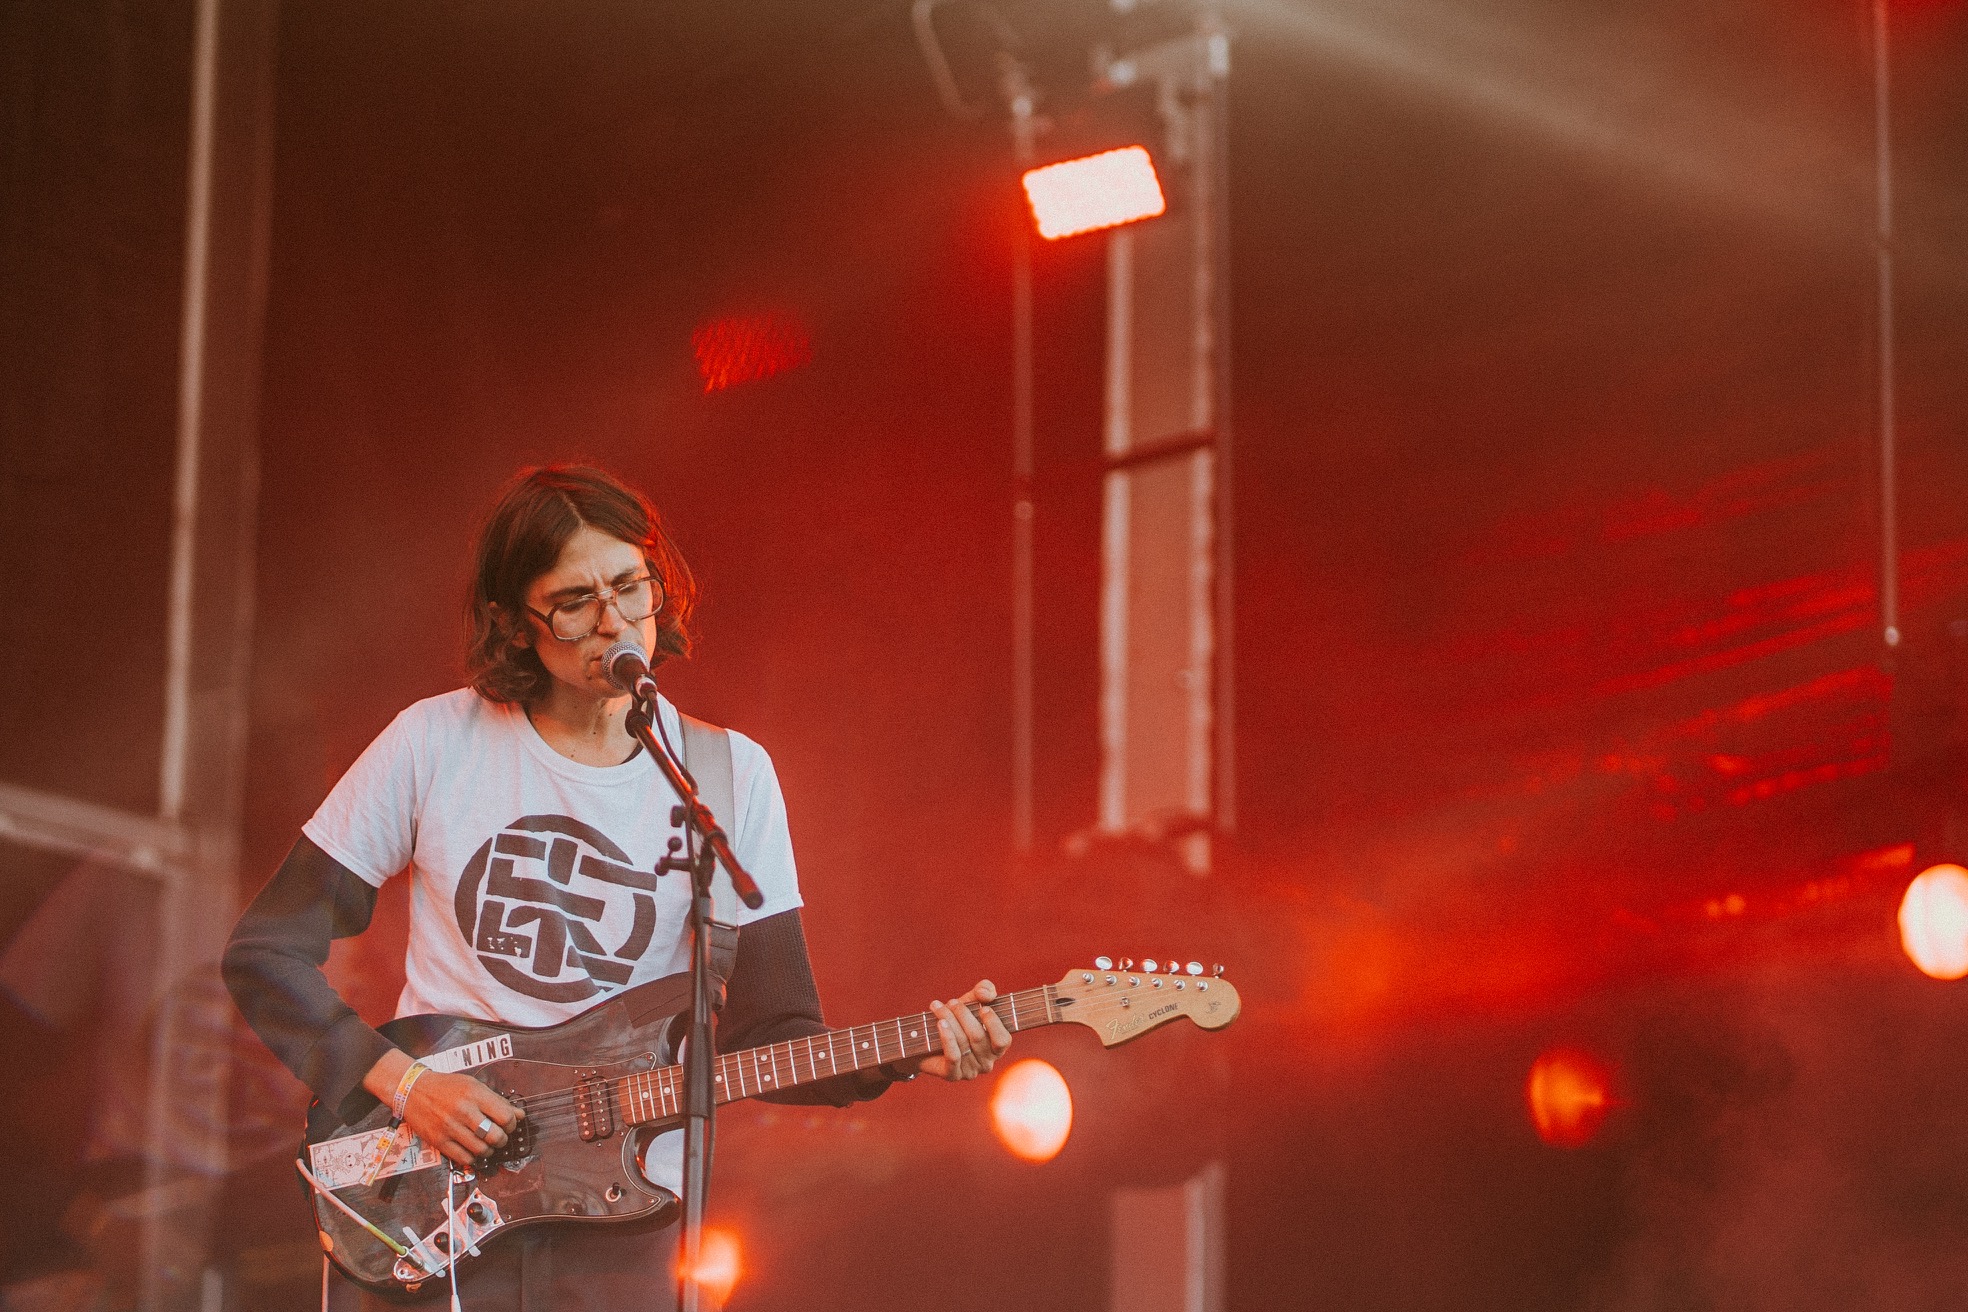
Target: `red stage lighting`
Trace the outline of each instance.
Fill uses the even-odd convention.
[[[1968,871],[1955,864],[1938,864],[1917,875],[1909,884],[1899,909],[1898,920],[1902,945],[1907,955],[1920,970],[1935,979],[1952,980],[1968,975]]]
[[[794,316],[778,313],[717,319],[696,329],[691,340],[706,392],[768,377],[808,362],[812,357],[811,337],[803,323]]]
[[[1145,147],[1134,146],[1029,170],[1023,176],[1023,183],[1040,235],[1049,240],[1128,223],[1162,214],[1167,206],[1151,159]]]
[[[742,1272],[740,1247],[736,1236],[728,1230],[705,1227],[697,1266],[687,1275],[699,1287],[712,1307],[721,1307],[728,1299]]]
[[[1526,1085],[1526,1098],[1533,1125],[1544,1142],[1560,1148],[1580,1148],[1596,1136],[1613,1104],[1611,1074],[1605,1065],[1589,1055],[1572,1050],[1554,1049],[1540,1055],[1532,1065]]]
[[[1047,1062],[1030,1058],[1011,1065],[999,1079],[991,1101],[991,1115],[996,1133],[1011,1153],[1034,1163],[1046,1162],[1059,1153],[1071,1131],[1072,1105],[1069,1088],[1060,1073]]]

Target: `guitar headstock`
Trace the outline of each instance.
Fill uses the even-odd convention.
[[[1069,971],[1053,988],[1059,1020],[1080,1023],[1094,1030],[1105,1046],[1117,1046],[1179,1017],[1186,1017],[1204,1029],[1216,1030],[1234,1021],[1242,1006],[1236,989],[1218,973],[1206,976],[1197,962],[1185,968],[1175,963],[1121,961],[1118,966],[1105,957],[1097,959],[1094,967]]]

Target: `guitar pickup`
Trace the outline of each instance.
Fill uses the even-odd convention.
[[[501,1095],[521,1111],[522,1116],[509,1133],[505,1145],[492,1149],[476,1161],[476,1167],[481,1173],[502,1167],[510,1172],[519,1170],[523,1162],[534,1154],[534,1138],[531,1119],[525,1115],[525,1101],[514,1092],[501,1090]]]
[[[442,1274],[460,1254],[452,1251],[455,1239],[456,1248],[474,1256],[479,1255],[478,1242],[504,1224],[496,1202],[475,1188],[454,1212],[428,1234],[420,1238],[407,1225],[402,1231],[410,1243],[410,1251],[397,1259],[392,1273],[399,1282],[409,1285]]]
[[[578,1082],[575,1091],[578,1136],[584,1141],[591,1142],[609,1137],[614,1131],[614,1119],[609,1081],[601,1077],[598,1069],[588,1068],[577,1072]]]
[[[532,1156],[534,1149],[534,1139],[531,1119],[525,1116],[525,1102],[518,1094],[505,1094],[510,1102],[522,1112],[522,1116],[513,1129],[505,1146],[500,1152],[501,1160],[509,1162],[516,1161]]]

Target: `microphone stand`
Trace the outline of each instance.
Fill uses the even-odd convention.
[[[683,837],[670,839],[669,854],[656,862],[656,874],[687,873],[691,876],[691,1017],[684,1064],[684,1104],[683,1227],[678,1271],[680,1312],[700,1312],[700,1287],[695,1277],[701,1256],[715,1102],[712,1084],[713,1043],[711,1029],[713,1006],[710,929],[712,908],[711,883],[718,865],[723,863],[738,894],[748,907],[757,908],[763,900],[757,885],[732,854],[724,831],[699,797],[693,778],[667,751],[653,727],[658,705],[654,683],[645,676],[637,681],[625,726],[648,750],[681,801],[671,811],[671,824],[683,827]]]

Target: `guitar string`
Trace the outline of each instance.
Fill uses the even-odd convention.
[[[651,1101],[678,1106],[678,1112],[625,1122],[622,1128],[632,1129],[681,1114],[682,1066],[673,1065],[607,1078],[603,1083],[611,1088],[616,1109]],[[730,1076],[737,1069],[737,1095],[714,1086],[714,1092],[725,1092],[723,1103],[746,1100],[764,1093],[799,1087],[831,1076],[819,1075],[817,1063],[809,1063],[813,1074],[801,1079],[796,1062],[789,1057],[795,1078],[760,1081],[758,1089],[746,1090],[741,1068],[725,1069],[750,1057],[756,1074],[759,1054],[805,1041],[797,1039],[735,1053],[719,1054],[716,1072]],[[557,1132],[580,1124],[579,1086],[569,1086],[524,1099],[530,1131],[541,1136],[557,1136]],[[1072,1019],[1106,1021],[1111,1013],[1130,1011],[1134,999],[1155,996],[1132,992],[1102,993],[1069,1000],[1088,1009]],[[1031,1021],[1016,1025],[1017,1030],[1048,1025],[1045,994],[1050,985],[999,998],[998,1003],[1010,1004],[1016,1019],[1019,999],[1040,1003]],[[815,1040],[893,1027],[910,1019],[903,1017],[811,1036]],[[639,1079],[649,1086],[646,1090],[621,1090],[619,1086]],[[922,1052],[903,1055],[934,1055],[937,1049],[933,1044]],[[919,1020],[934,1019],[931,1013],[918,1013]],[[848,1073],[864,1067],[850,1067]]]
[[[755,1083],[762,1090],[797,1087],[840,1074],[849,1074],[868,1067],[835,1062],[829,1056],[835,1045],[821,1042],[833,1035],[848,1036],[877,1027],[863,1026],[813,1036],[812,1050],[803,1056],[797,1049],[806,1042],[804,1037],[734,1053],[718,1054],[714,1089],[728,1083],[741,1087]],[[613,1100],[625,1108],[651,1104],[661,1106],[680,1102],[684,1067],[673,1064],[611,1077],[602,1082],[612,1087]],[[583,1091],[576,1085],[522,1099],[529,1121],[537,1128],[578,1122]],[[904,1039],[901,1057],[934,1055],[942,1050],[939,1042]],[[870,1033],[867,1041],[876,1043],[883,1062],[899,1059],[889,1053],[889,1042]],[[933,1031],[929,1012],[919,1015],[915,1029],[925,1035]],[[1016,1030],[1042,1023],[1042,1010],[1012,1027]],[[908,1017],[877,1023],[882,1031],[911,1021]],[[776,1074],[781,1065],[792,1071],[790,1079]],[[754,1095],[750,1089],[739,1098]],[[801,1075],[802,1065],[811,1073]]]
[[[879,1050],[885,1041],[884,1032],[902,1025],[914,1025],[917,1030],[927,1033],[935,1029],[933,1013],[924,1012],[863,1025],[828,1031],[812,1036],[814,1052],[831,1051],[833,1044],[819,1042],[845,1036],[853,1044],[864,1031]],[[1000,1003],[1009,1004],[1013,1029],[1032,1028],[1032,1021],[1023,1019],[1027,1010],[1036,1018],[1047,1012],[1043,987],[1005,996],[990,1005],[995,1012]],[[581,1085],[553,1088],[523,1100],[530,1120],[537,1110],[575,1109],[582,1093]],[[719,1068],[751,1057],[754,1061],[771,1060],[770,1053],[806,1043],[809,1036],[800,1037],[737,1052],[716,1054]],[[624,1075],[607,1077],[608,1082],[630,1079],[648,1079],[672,1070],[681,1071],[679,1063]],[[940,1045],[931,1045],[921,1054],[908,1053],[906,1039],[904,1055],[929,1055],[939,1050]],[[786,1062],[797,1070],[797,1054],[789,1051]],[[1016,1004],[1021,1001],[1033,1004],[1022,1011]],[[831,1077],[816,1075],[800,1083]],[[864,1067],[850,1066],[843,1073],[850,1073]],[[754,1054],[769,1054],[761,1059]],[[1007,1018],[1000,1012],[1001,1021]]]
[[[813,1074],[799,1077],[797,1052],[792,1050],[804,1038],[718,1056],[719,1073],[729,1077],[743,1090],[746,1083],[743,1069],[749,1059],[758,1093],[796,1087],[832,1076],[818,1074],[818,1044],[808,1065]],[[630,1088],[616,1092],[616,1099],[626,1106],[653,1099],[659,1104],[680,1098],[681,1065],[672,1065],[608,1078],[605,1083],[616,1086],[641,1080],[647,1087],[643,1089]],[[529,1120],[537,1130],[578,1122],[581,1088],[569,1086],[542,1093],[524,1101]],[[786,1064],[795,1071],[792,1081],[763,1073],[759,1068],[775,1049],[787,1049]],[[864,1030],[884,1030],[911,1019],[906,1017],[811,1036],[814,1040],[851,1035]],[[1093,1011],[1128,1010],[1111,1006],[1106,1000],[1132,999],[1140,994],[1099,995],[1081,1000]],[[909,1052],[905,1043],[904,1056],[934,1055],[938,1047],[932,1043],[920,1053]],[[748,1089],[725,1100],[734,1101],[757,1095]],[[917,1018],[926,1023],[932,1014],[920,1013]],[[1043,990],[1028,990],[1025,1000],[1032,994],[1043,994]],[[1017,1028],[1033,1028],[1032,1022],[1022,1022]],[[1043,1014],[1042,1006],[1032,1020]],[[850,1067],[847,1073],[864,1067]]]
[[[545,1137],[581,1123],[580,1086],[565,1086],[523,1099],[528,1131]],[[620,1090],[611,1101],[624,1108],[648,1100],[676,1105],[681,1115],[683,1066],[674,1064],[619,1076],[609,1076],[601,1083],[617,1087],[638,1079],[650,1085],[645,1094],[631,1090]],[[1047,1024],[1051,1006],[1048,991],[1058,986],[1049,985],[1007,994],[988,1004],[1015,1031]],[[881,1052],[879,1032],[914,1022],[917,1030],[927,1033],[933,1030],[934,1014],[925,1012],[809,1036],[814,1040],[829,1040],[825,1048],[831,1052],[835,1037],[853,1037],[865,1031]],[[713,1075],[734,1078],[741,1090],[745,1083],[739,1067],[748,1056],[757,1069],[758,1055],[806,1042],[805,1037],[718,1056]],[[787,1063],[795,1073],[792,1081],[773,1080],[772,1089],[799,1087],[838,1073],[851,1073],[864,1067],[850,1066],[847,1071],[818,1075],[817,1043],[808,1063],[813,1075],[800,1079],[796,1058],[788,1050]],[[743,1100],[768,1090],[762,1087],[755,1091],[725,1096],[724,1102]],[[630,1129],[669,1117],[661,1114],[623,1126]],[[927,1046],[922,1053],[910,1053],[905,1040],[903,1056],[934,1054],[940,1045]]]

